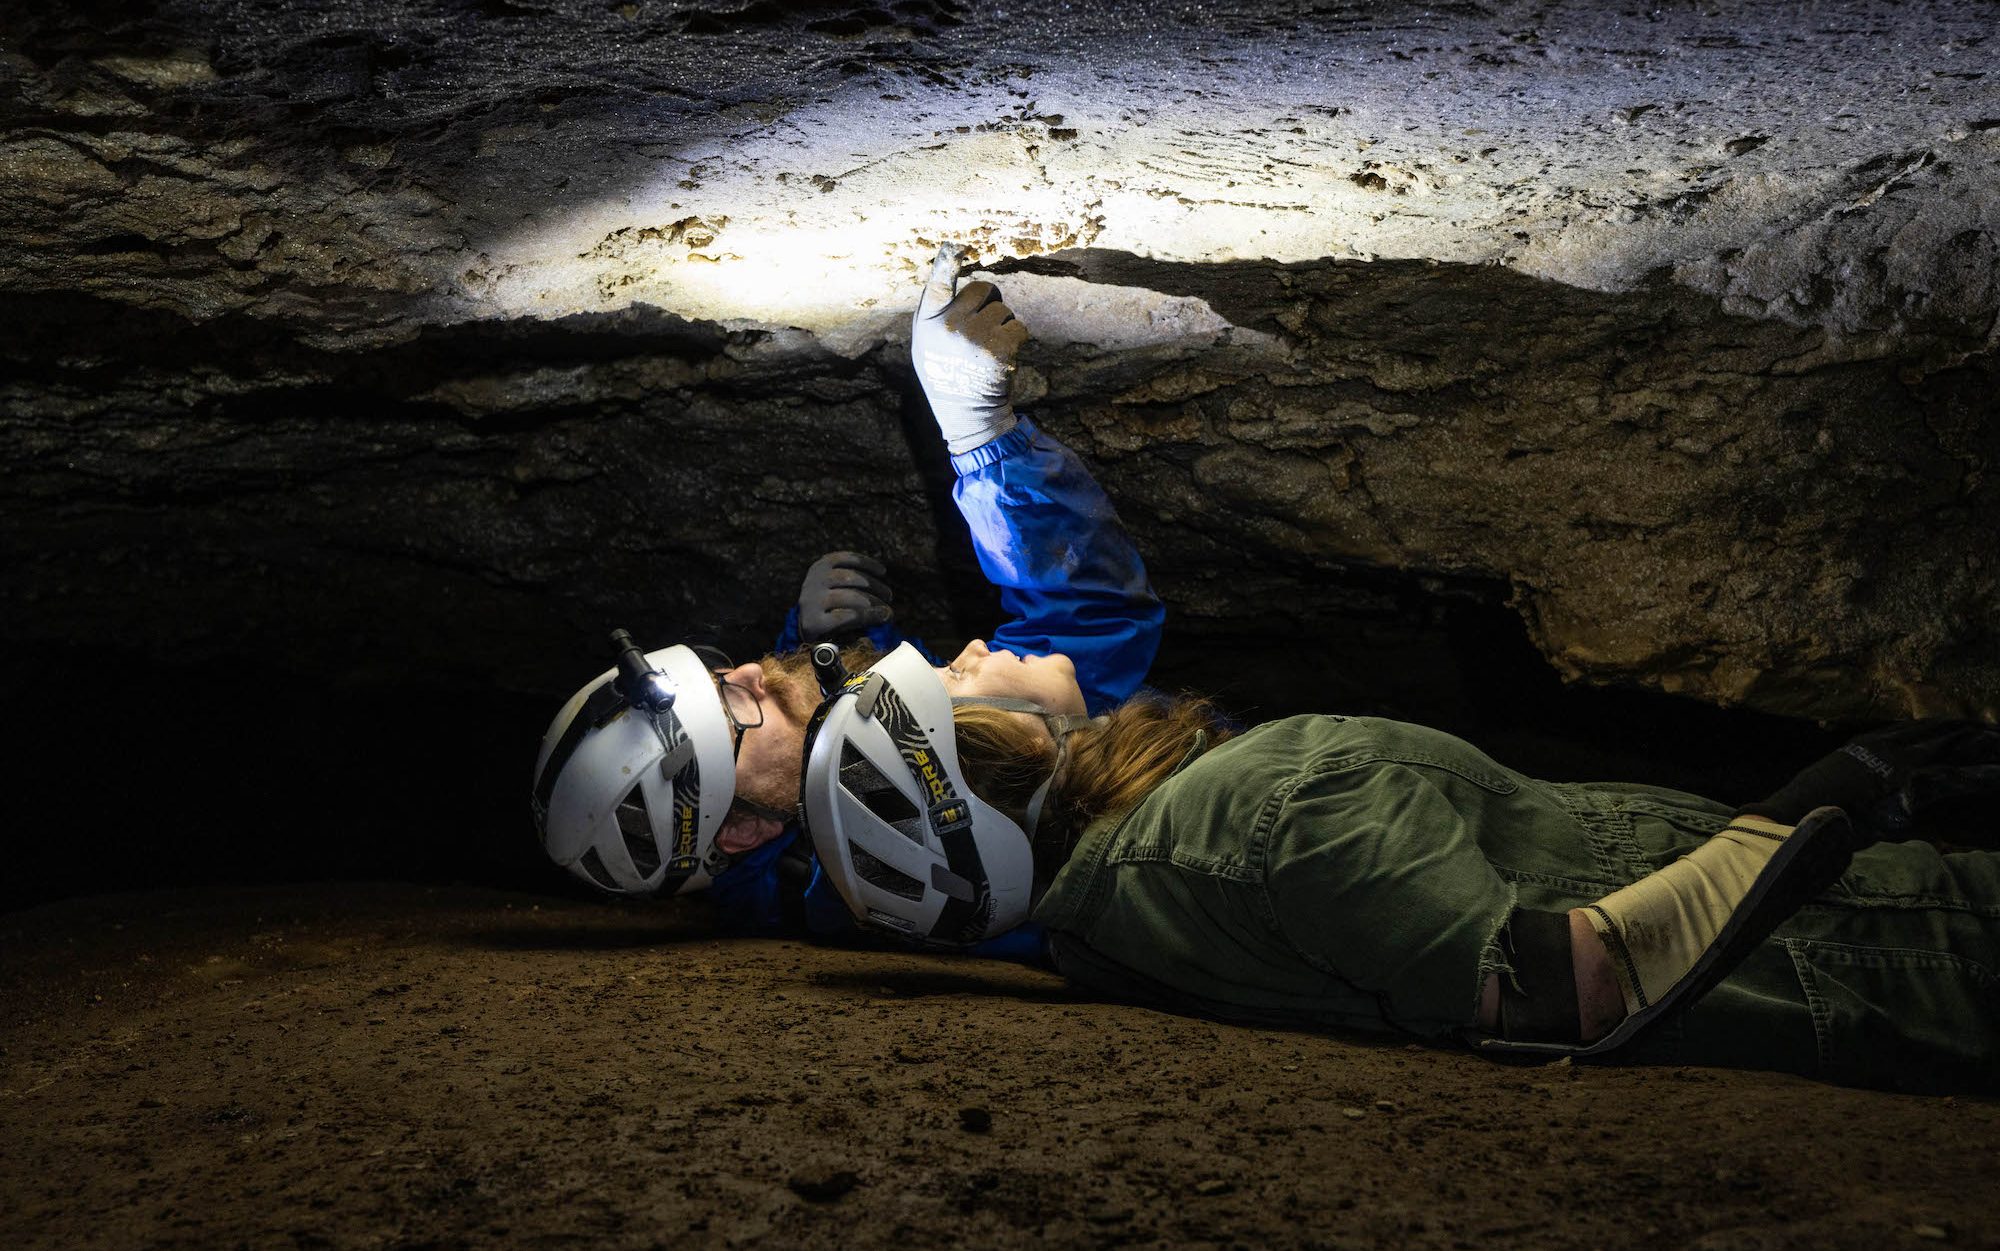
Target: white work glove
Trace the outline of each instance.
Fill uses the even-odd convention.
[[[954,455],[969,451],[1009,432],[1017,424],[1009,400],[1009,384],[1016,354],[1028,336],[991,283],[978,281],[956,290],[961,251],[955,244],[941,245],[922,293],[912,324],[912,355],[916,370],[948,448]]]

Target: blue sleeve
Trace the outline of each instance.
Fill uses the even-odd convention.
[[[803,892],[801,912],[788,916],[779,879],[778,861],[794,840],[805,836],[797,826],[789,826],[779,837],[739,858],[710,883],[707,894],[720,915],[724,929],[735,934],[801,936],[820,941],[840,941],[861,934],[861,928],[815,860],[810,881]]]
[[[1074,453],[1023,416],[1012,432],[951,460],[958,476],[953,495],[969,527],[983,572],[1001,594],[1003,607],[1015,617],[988,640],[994,645],[1027,654],[1061,653],[1073,660],[1089,711],[1095,716],[1114,707],[1139,689],[1158,649],[1164,618],[1163,608],[1149,581],[1142,560],[1104,492]]]
[[[983,572],[1014,619],[993,632],[992,645],[1027,654],[1063,653],[1074,662],[1089,712],[1099,714],[1126,700],[1140,687],[1158,649],[1164,610],[1149,581],[1141,558],[1104,492],[1074,453],[1023,415],[1009,434],[951,459],[957,478],[953,496],[968,525]],[[734,865],[710,886],[711,897],[737,930],[766,933],[789,931],[776,880],[776,858],[787,838],[776,841]],[[818,868],[804,898],[806,935],[824,941],[846,940],[860,930]],[[977,955],[1044,964],[1049,962],[1042,928],[1029,923],[974,948]],[[865,637],[884,653],[909,640],[935,664],[942,663],[917,639],[905,639],[893,621],[870,629]],[[774,649],[782,654],[801,647],[796,605],[788,614]]]
[[[785,655],[803,648],[799,618],[799,608],[795,602],[788,612],[772,649],[775,655]]]
[[[789,829],[786,834],[740,857],[710,883],[706,893],[719,912],[725,931],[741,934],[770,934],[784,932],[787,927],[781,899],[777,862],[791,840],[800,835]]]
[[[967,954],[983,958],[1009,960],[1051,969],[1055,967],[1047,942],[1047,929],[1041,925],[1030,921],[972,947]]]

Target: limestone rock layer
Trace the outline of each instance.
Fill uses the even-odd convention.
[[[579,681],[577,654],[610,624],[756,644],[820,550],[855,545],[889,558],[909,624],[950,639],[990,627],[906,358],[912,281],[940,239],[964,240],[1033,330],[1016,397],[1100,470],[1172,608],[1171,674],[1213,684],[1238,654],[1297,660],[1313,692],[1368,702],[1428,663],[1421,641],[1451,604],[1508,604],[1563,675],[1828,720],[2000,708],[2000,502],[1993,484],[2000,276],[2000,105],[1988,6],[1975,3],[1673,6],[1614,13],[1594,4],[961,6],[950,1],[736,6],[483,0],[440,6],[368,1],[337,7],[239,3],[65,6],[10,15],[0,65],[0,427],[4,637],[17,656],[96,639],[179,658],[258,648],[335,672],[424,670],[539,692]]]

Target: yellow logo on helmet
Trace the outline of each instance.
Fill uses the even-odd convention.
[[[674,853],[669,859],[666,867],[673,872],[691,872],[698,866],[694,853],[696,840],[695,809],[692,804],[680,803],[675,805],[675,828]]]
[[[944,777],[931,756],[925,749],[915,748],[912,752],[913,761],[919,766],[920,775],[934,802],[942,802],[946,796],[946,785]]]

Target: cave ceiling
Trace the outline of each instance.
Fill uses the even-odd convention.
[[[947,632],[979,608],[927,583],[967,574],[906,362],[912,283],[940,239],[964,241],[1033,331],[1016,397],[1093,461],[1147,553],[1183,639],[1218,648],[1314,636],[1377,647],[1454,597],[1507,604],[1562,673],[1825,720],[2000,707],[2000,498],[1987,470],[2000,450],[2000,44],[1991,3],[1088,4],[543,2],[11,5],[0,55],[0,285],[7,638],[18,648],[113,636],[169,654],[219,652],[272,638],[340,665],[445,661],[534,690],[573,683],[575,644],[612,623],[743,636],[768,628],[813,555],[839,545],[879,550],[911,585],[904,616]]]

